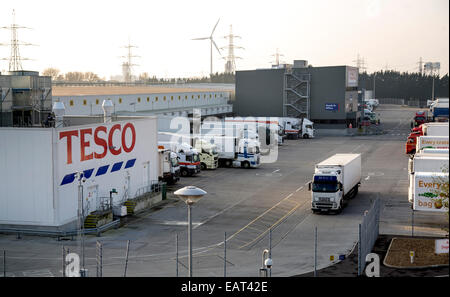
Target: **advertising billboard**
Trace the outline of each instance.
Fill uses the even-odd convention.
[[[448,173],[420,172],[415,172],[414,205],[414,210],[428,211],[439,212],[446,212],[447,210],[443,204],[443,200],[442,187],[446,180],[447,184],[449,176]]]
[[[358,87],[358,68],[354,67],[346,67],[346,87]]]

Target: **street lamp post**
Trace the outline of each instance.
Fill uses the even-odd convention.
[[[176,195],[187,204],[188,208],[188,263],[189,277],[192,277],[192,223],[191,210],[191,206],[203,197],[207,192],[201,189],[194,186],[188,186],[174,192],[175,196]]]

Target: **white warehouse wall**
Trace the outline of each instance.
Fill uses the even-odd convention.
[[[85,207],[90,205],[89,212],[96,210],[100,202],[100,197],[109,197],[109,191],[115,188],[119,194],[112,194],[116,205],[128,196],[134,197],[138,189],[150,184],[152,180],[158,180],[157,123],[156,117],[148,117],[144,119],[131,119],[106,124],[102,123],[58,128],[0,128],[0,187],[2,191],[0,198],[0,224],[47,226],[57,227],[77,221],[78,199],[78,182],[73,175],[77,172],[85,172],[87,177],[83,185]]]
[[[52,225],[54,221],[53,192],[53,174],[52,170],[53,166],[52,143],[53,129],[25,128],[0,128],[0,224]]]
[[[113,101],[115,112],[155,111],[186,108],[188,109],[214,105],[221,106],[226,105],[229,98],[229,92],[182,92],[178,93],[163,93],[120,95],[105,95],[53,96],[52,102],[58,101],[63,102],[66,108],[65,115],[94,115],[103,114],[102,106],[103,100],[110,99]]]

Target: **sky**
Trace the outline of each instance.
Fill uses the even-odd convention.
[[[270,67],[278,48],[282,62],[291,63],[295,60],[307,60],[312,66],[355,65],[358,54],[363,58],[368,73],[380,70],[417,71],[420,56],[424,62],[441,62],[440,74],[449,73],[449,0],[323,0],[244,0],[207,1],[199,0],[129,0],[125,1],[105,0],[1,0],[0,27],[11,26],[13,8],[16,15],[16,24],[31,28],[18,30],[19,41],[37,45],[20,47],[21,56],[30,59],[22,61],[23,69],[41,71],[50,67],[59,69],[61,73],[76,71],[84,72],[91,71],[106,79],[122,73],[121,65],[127,52],[126,46],[129,42],[136,47],[132,49],[133,55],[140,56],[133,59],[133,74],[146,72],[151,76],[168,78],[179,77],[208,76],[210,71],[210,40],[190,40],[196,38],[209,36],[216,22],[220,19],[213,36],[218,47],[227,47],[227,35],[232,24],[234,34],[242,37],[235,40],[235,45],[245,48],[235,50],[235,55],[242,58],[236,60],[236,70],[247,70]],[[225,61],[214,48],[213,55],[213,72],[224,72]],[[0,29],[0,43],[7,44],[11,41],[11,30]],[[0,46],[0,58],[10,58],[10,46]],[[0,60],[0,72],[8,71],[8,60]],[[222,57],[227,57],[227,48],[221,50]]]

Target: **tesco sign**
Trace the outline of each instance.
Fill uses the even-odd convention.
[[[116,124],[111,126],[108,131],[108,126],[99,126],[94,129],[90,128],[64,131],[59,132],[59,140],[66,140],[67,156],[66,164],[72,164],[73,159],[72,152],[72,147],[75,140],[79,140],[80,150],[80,160],[81,162],[94,159],[102,159],[109,153],[113,155],[118,155],[122,153],[122,151],[129,153],[134,149],[136,140],[136,129],[132,123],[127,123],[122,126],[122,124]],[[131,133],[131,143],[126,143],[126,137],[127,133]],[[114,144],[114,135],[120,135],[121,142],[117,141]]]

